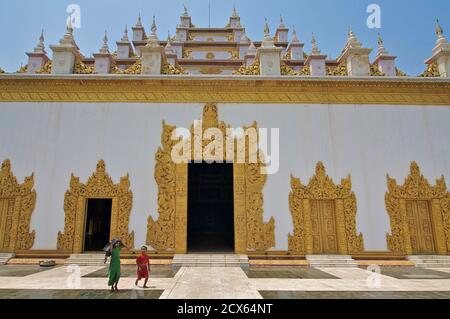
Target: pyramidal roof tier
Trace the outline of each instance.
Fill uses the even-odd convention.
[[[305,53],[301,37],[295,27],[288,29],[282,15],[277,19],[266,19],[259,32],[259,39],[251,39],[247,36],[248,32],[241,22],[241,18],[236,7],[231,8],[228,20],[228,24],[222,27],[198,27],[193,24],[191,14],[186,6],[180,15],[175,35],[166,39],[159,39],[156,16],[149,19],[139,13],[130,35],[126,24],[121,37],[115,40],[116,49],[111,48],[108,43],[108,37],[106,33],[103,38],[103,44],[94,57],[87,58],[82,55],[74,38],[74,28],[69,20],[63,36],[57,44],[50,45],[53,55],[50,61],[46,54],[43,31],[39,38],[39,42],[28,55],[30,63],[39,69],[32,72],[44,73],[55,72],[55,59],[89,67],[94,65],[99,54],[112,55],[110,73],[123,74],[135,74],[143,71],[139,66],[144,58],[143,53],[156,52],[170,56],[168,61],[165,55],[162,60],[182,69],[184,74],[219,74],[226,75],[239,74],[239,71],[248,60],[248,56],[258,56],[254,63],[261,63],[259,57],[264,56],[264,51],[278,52],[283,65],[283,70],[275,74],[282,73],[304,75],[308,73],[304,68],[309,61],[315,63],[320,60],[324,60],[327,76],[384,76],[388,73],[396,76],[402,73],[385,72],[389,70],[397,70],[395,64],[389,64],[397,58],[389,53],[380,34],[373,42],[377,42],[376,58],[373,62],[369,62],[369,55],[372,49],[365,47],[351,27],[341,53],[336,59],[329,59],[319,50],[315,35],[312,38],[310,55],[314,58],[307,61],[309,55]],[[431,56],[425,63],[433,70],[424,74],[428,76],[449,76],[448,66],[450,59],[450,45],[444,35],[444,29],[437,20],[435,32],[437,40]],[[72,72],[74,68],[69,66],[60,72]],[[271,32],[271,24],[275,24],[274,33]],[[159,50],[148,50],[143,48],[154,48]],[[385,73],[376,69],[384,69]],[[274,62],[276,66],[281,62]]]

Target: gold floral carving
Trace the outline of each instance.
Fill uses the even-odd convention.
[[[281,75],[298,75],[298,73],[296,72],[284,62],[282,61],[280,64],[280,71]]]
[[[19,184],[16,179],[11,170],[11,164],[9,160],[5,160],[2,164],[0,172],[0,251],[12,252],[16,250],[26,250],[31,249],[34,243],[35,235],[35,231],[30,231],[31,216],[36,204],[36,193],[33,189],[34,185],[34,174],[28,177],[26,177],[23,184]]]
[[[253,63],[247,67],[245,64],[240,67],[236,72],[233,72],[233,75],[260,75],[260,63],[259,59],[255,59]]]
[[[385,76],[385,73],[381,72],[378,67],[378,65],[376,65],[372,64],[371,66],[370,64],[370,76]]]
[[[432,221],[436,252],[439,254],[446,254],[450,253],[450,196],[445,183],[444,176],[436,180],[436,186],[431,186],[426,178],[421,174],[419,166],[416,162],[412,162],[410,166],[410,172],[403,185],[398,185],[396,180],[387,175],[387,181],[388,191],[385,196],[386,209],[390,218],[391,230],[391,234],[387,234],[387,241],[388,249],[396,253],[401,253],[409,255],[413,254],[413,251],[410,238],[410,233],[406,208],[406,201],[415,201],[419,200],[429,202],[431,210]]]
[[[187,229],[188,163],[174,164],[171,156],[173,147],[182,139],[172,141],[171,137],[176,127],[168,125],[163,121],[163,130],[161,138],[161,146],[156,153],[155,178],[158,185],[158,209],[159,217],[156,222],[150,215],[148,220],[147,243],[159,251],[174,251],[178,253],[187,253]],[[267,250],[275,245],[274,230],[274,221],[272,217],[268,223],[263,222],[263,190],[266,180],[266,175],[261,173],[263,162],[251,163],[247,160],[244,164],[234,161],[233,168],[234,192],[234,221],[235,253],[242,253],[253,251],[263,251]],[[210,103],[203,108],[203,131],[209,128],[218,128],[224,135],[229,126],[218,120],[218,110],[216,104]],[[202,155],[192,154],[192,160],[202,160]],[[195,128],[191,126],[191,142],[196,138],[194,134]],[[248,139],[246,139],[247,149],[251,149]],[[256,122],[252,127],[257,131]],[[209,141],[203,141],[205,147]],[[235,149],[234,160],[237,154]],[[245,156],[248,160],[248,152]],[[235,138],[234,142],[239,143]]]
[[[86,184],[80,183],[80,179],[72,174],[70,184],[70,189],[66,191],[64,202],[65,219],[64,226],[64,233],[58,232],[57,247],[59,250],[70,251],[76,253],[82,252],[84,248],[84,229],[85,225],[87,200],[93,198],[108,199],[112,199],[111,221],[110,234],[110,238],[121,238],[125,245],[131,249],[134,245],[134,230],[129,234],[129,217],[131,212],[133,195],[130,189],[130,185],[129,176],[122,177],[118,184],[114,184],[111,178],[107,173],[104,161],[100,160],[97,165],[96,172],[91,175]]]
[[[351,179],[350,174],[346,179],[342,179],[340,185],[336,185],[333,181],[326,173],[325,168],[322,162],[318,162],[316,166],[316,172],[315,177],[311,178],[307,186],[303,185],[299,179],[291,176],[291,186],[292,190],[289,196],[289,205],[294,227],[294,233],[288,235],[289,252],[297,254],[311,254],[315,253],[313,246],[311,215],[311,201],[316,200],[330,200],[334,201],[336,226],[337,232],[338,250],[339,254],[350,254],[364,252],[363,238],[362,234],[357,234],[356,225],[356,198],[352,188]]]
[[[52,64],[52,60],[48,60],[43,66],[41,69],[35,72],[37,74],[51,74]]]
[[[396,74],[396,76],[404,77],[408,75],[407,74],[397,67],[395,68]]]
[[[107,77],[100,75],[73,75],[69,78],[57,76],[35,77],[16,75],[0,75],[0,102],[52,102],[139,103],[198,103],[198,101],[208,102],[235,103],[310,104],[371,104],[394,105],[450,105],[450,81],[444,78],[437,78],[433,80],[420,78],[395,78],[389,79],[382,77],[336,79],[332,77],[310,79],[309,77],[281,77],[277,79],[260,77],[243,78],[237,81],[234,75],[215,79],[192,76],[175,77],[171,76],[127,76]]]
[[[440,73],[438,69],[438,66],[436,62],[429,64],[427,68],[423,73],[418,76],[422,77],[440,77]]]
[[[28,68],[28,64],[24,66],[19,67],[21,68],[15,73],[27,73]]]
[[[348,76],[348,72],[347,65],[344,63],[342,63],[335,67],[327,67],[327,74],[330,76]]]
[[[174,66],[167,62],[165,63],[164,64],[162,70],[162,74],[173,75],[186,74],[186,72],[180,65]]]
[[[303,66],[299,73],[299,75],[307,76],[311,75],[311,69],[309,65],[304,65],[306,66]]]
[[[94,72],[94,67],[93,65],[89,66],[85,64],[81,61],[76,61],[74,66],[74,70],[73,73],[76,74],[93,74]]]

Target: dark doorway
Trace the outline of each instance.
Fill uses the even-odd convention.
[[[188,171],[188,252],[234,252],[234,233],[233,178],[233,164],[223,163],[190,163]]]
[[[111,211],[112,207],[112,199],[87,199],[87,210],[85,232],[85,238],[84,251],[101,251],[105,245],[109,242],[110,238]]]

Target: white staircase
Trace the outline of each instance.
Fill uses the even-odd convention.
[[[318,268],[357,268],[358,266],[355,260],[350,257],[352,256],[346,255],[307,255],[306,258],[310,264],[311,267]]]
[[[103,253],[87,253],[85,254],[71,254],[70,256],[65,262],[66,265],[76,265],[74,264],[81,266],[97,266],[104,265],[104,260],[105,254]],[[108,261],[107,264],[109,262],[109,258],[108,257]]]
[[[173,259],[172,264],[174,266],[197,267],[236,267],[247,266],[249,265],[248,256],[246,255],[224,254],[176,254]]]
[[[408,260],[414,262],[417,268],[450,268],[450,256],[446,255],[417,255],[413,256],[408,256]]]
[[[7,264],[8,261],[15,256],[14,254],[10,253],[0,253],[0,265],[3,265]]]

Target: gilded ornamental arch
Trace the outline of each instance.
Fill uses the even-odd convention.
[[[79,253],[83,251],[84,241],[84,231],[86,215],[86,203],[88,199],[112,199],[110,238],[121,238],[125,245],[131,249],[134,245],[134,230],[129,234],[129,217],[131,212],[133,195],[130,189],[130,185],[129,176],[122,177],[119,183],[115,184],[107,173],[104,160],[100,160],[97,165],[96,170],[89,178],[86,184],[81,183],[78,177],[71,175],[70,188],[66,192],[64,202],[65,221],[64,226],[64,233],[59,232],[57,240],[57,249]]]
[[[351,179],[350,174],[346,179],[342,179],[340,185],[336,185],[326,173],[325,168],[322,162],[318,162],[316,166],[316,174],[312,177],[307,185],[303,185],[299,179],[291,176],[291,186],[292,190],[289,196],[289,205],[294,227],[294,233],[288,235],[289,252],[296,254],[307,254],[322,253],[318,247],[322,238],[316,238],[315,227],[320,228],[320,220],[323,216],[328,215],[329,219],[325,220],[331,227],[333,234],[324,234],[333,238],[329,241],[335,241],[336,253],[343,254],[350,254],[364,251],[363,238],[362,234],[357,234],[356,227],[356,198],[352,188]],[[317,214],[317,220],[314,219],[313,214]]]
[[[174,164],[171,156],[174,146],[183,139],[171,140],[172,133],[178,128],[164,123],[161,139],[162,146],[156,151],[155,178],[158,185],[158,209],[159,217],[155,222],[151,216],[148,218],[147,243],[159,251],[173,251],[179,253],[187,253],[187,227],[188,163]],[[236,162],[237,154],[234,146],[234,154],[231,158],[233,166],[234,200],[234,223],[235,253],[244,253],[251,251],[264,251],[275,246],[274,225],[273,216],[267,224],[263,220],[263,189],[266,182],[267,175],[261,173],[261,168],[265,165],[259,160],[255,163],[248,162],[249,152],[245,153],[246,159],[245,163]],[[204,106],[202,119],[200,131],[204,133],[208,129],[218,129],[225,137],[227,129],[231,127],[218,119],[218,109],[216,104],[209,103]],[[235,146],[240,142],[244,142],[247,150],[254,150],[259,154],[256,140],[256,147],[252,148],[254,141],[249,141],[244,134],[245,142],[240,138],[234,137],[232,142]],[[203,155],[192,151],[191,158],[196,161],[201,160]],[[192,141],[197,138],[194,133],[197,128],[192,124],[190,131]],[[201,145],[206,146],[210,141],[203,139]],[[257,126],[255,122],[252,126],[257,133]],[[226,158],[222,158],[223,161],[229,160],[229,151]],[[224,150],[226,149],[224,138]]]
[[[410,255],[420,253],[424,250],[428,253],[435,253],[444,255],[450,253],[450,194],[447,190],[445,182],[444,176],[436,180],[436,185],[432,186],[425,177],[421,174],[419,166],[416,162],[412,162],[410,166],[410,173],[407,177],[403,185],[398,185],[396,180],[387,175],[387,180],[388,192],[386,192],[385,199],[386,208],[390,218],[391,234],[386,234],[388,249],[394,252]]]
[[[35,231],[30,231],[31,216],[36,204],[36,193],[33,189],[34,185],[34,173],[30,176],[25,178],[24,183],[18,184],[16,177],[12,174],[10,160],[6,159],[2,164],[0,172],[0,251],[11,252],[18,250],[26,250],[31,249],[34,243],[35,235]]]

